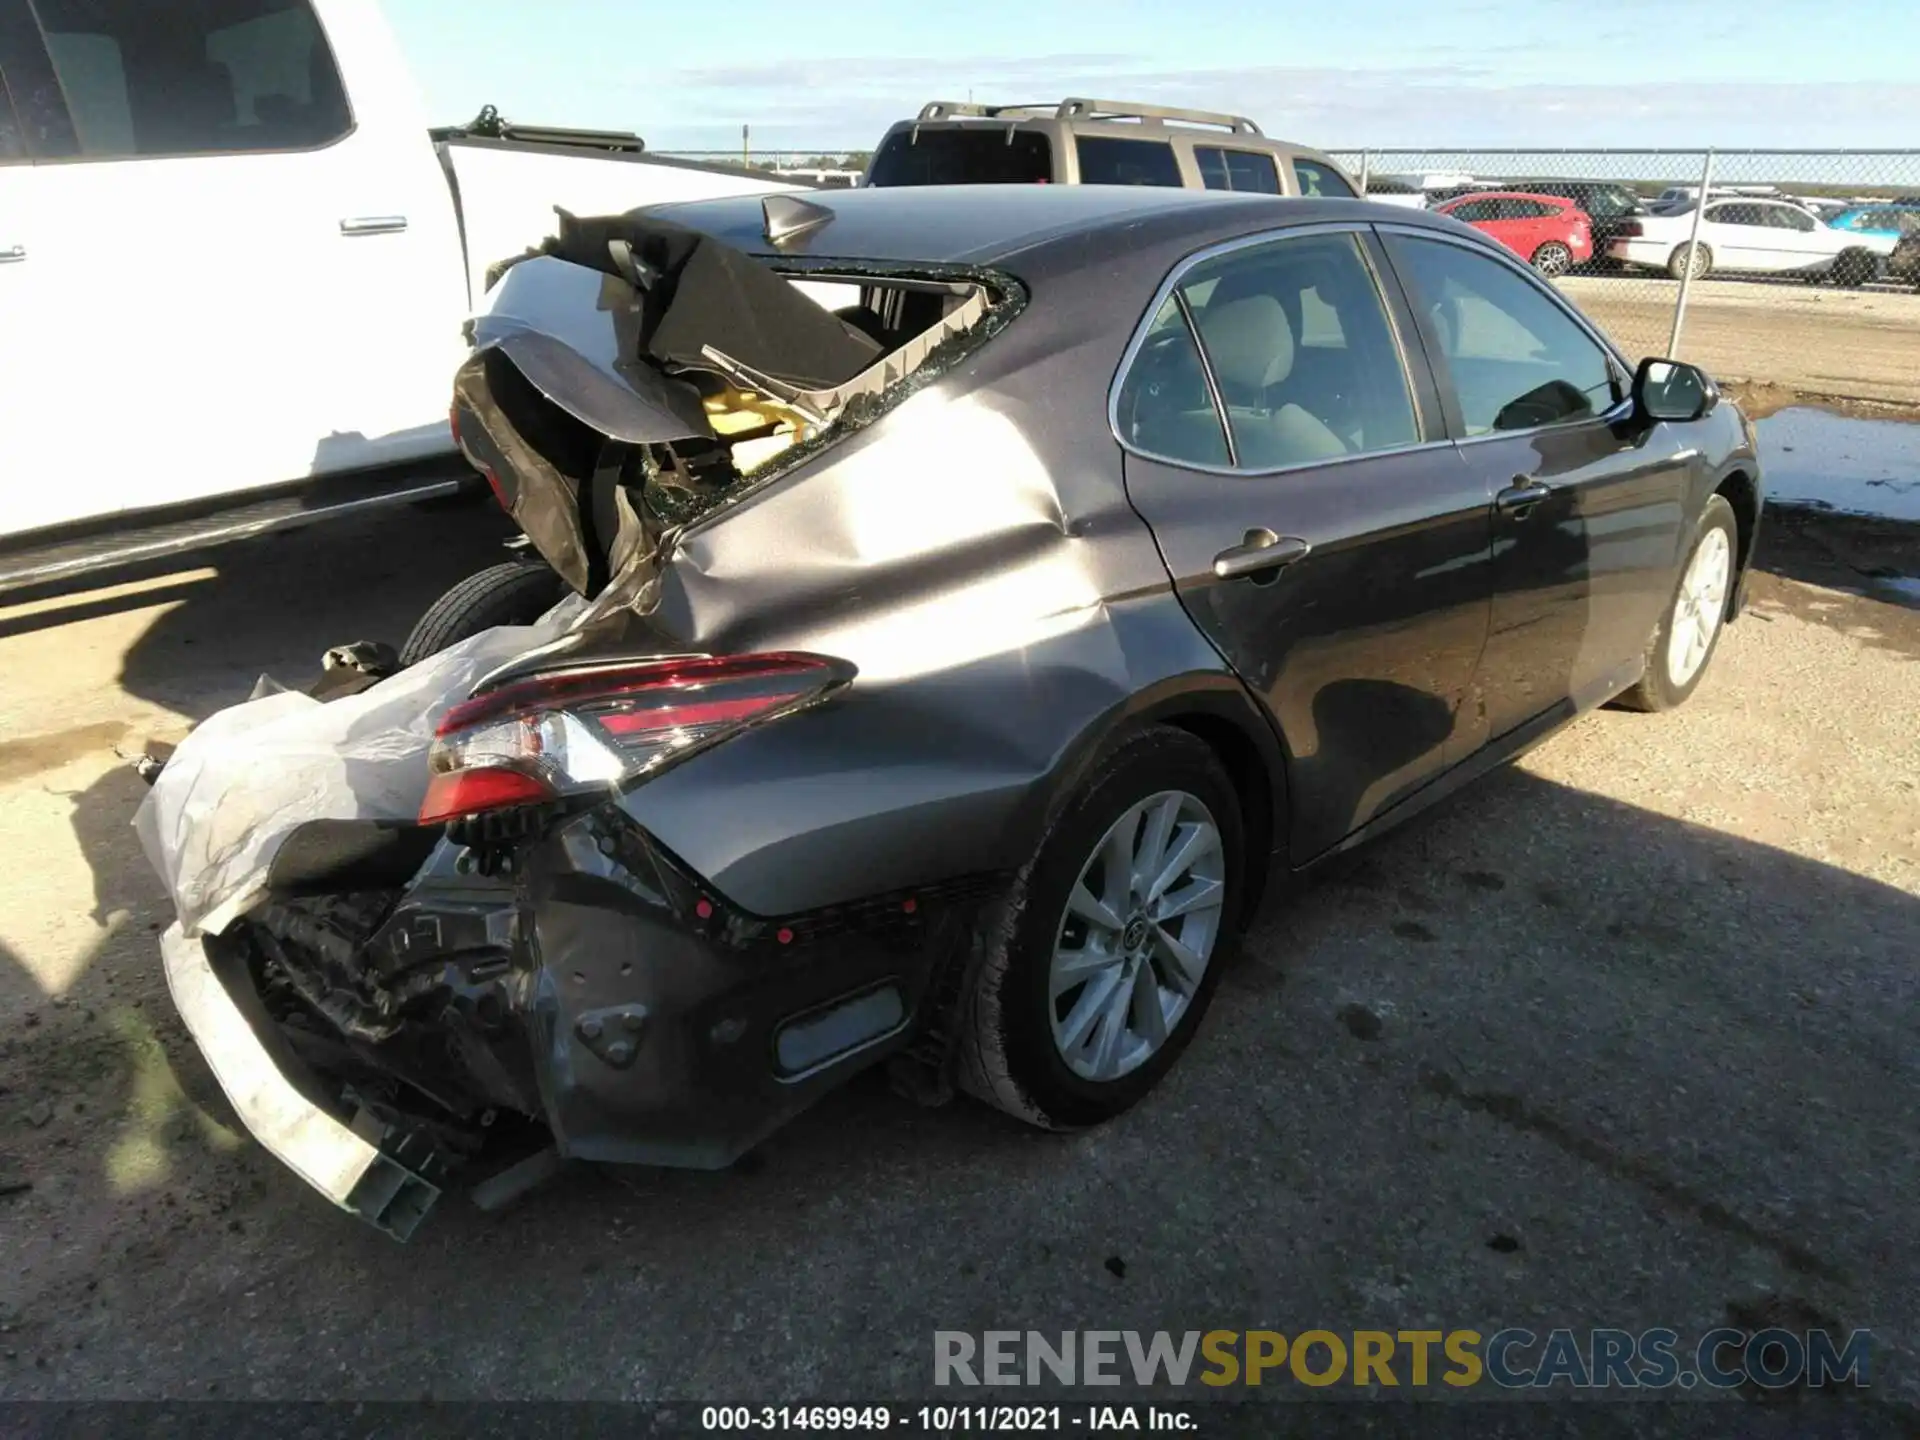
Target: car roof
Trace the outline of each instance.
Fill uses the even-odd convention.
[[[1487,199],[1518,199],[1543,202],[1554,200],[1566,201],[1566,197],[1523,190],[1491,190],[1470,192],[1444,202],[1449,206]]]
[[[1110,236],[1121,239],[1147,224],[1191,232],[1197,243],[1294,224],[1356,219],[1428,224],[1456,231],[1459,223],[1400,207],[1359,201],[1155,187],[1030,184],[868,188],[798,193],[793,197],[830,212],[832,218],[776,247],[765,236],[764,196],[737,196],[648,207],[647,213],[708,234],[741,251],[757,255],[827,258],[866,262],[993,265],[1011,255],[1051,244]]]

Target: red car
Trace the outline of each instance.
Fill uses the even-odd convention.
[[[1516,192],[1481,192],[1465,196],[1437,207],[1439,212],[1465,222],[1498,240],[1528,262],[1543,275],[1558,276],[1591,259],[1593,252],[1590,217],[1573,202],[1554,196]]]

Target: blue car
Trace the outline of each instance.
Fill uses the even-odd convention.
[[[1897,239],[1910,234],[1920,233],[1920,203],[1895,201],[1877,204],[1856,206],[1842,211],[1827,221],[1830,227],[1866,235],[1884,236]]]

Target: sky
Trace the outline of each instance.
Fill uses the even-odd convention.
[[[1310,5],[1226,0],[962,0],[844,0],[823,4],[736,0],[726,6],[586,0],[383,0],[438,124],[468,120],[487,102],[519,121],[638,131],[653,150],[737,149],[749,123],[755,150],[870,148],[889,125],[936,98],[1006,103],[1077,95],[1197,106],[1251,115],[1271,134],[1331,150],[1376,146],[1752,146],[1873,148],[1920,144],[1919,5],[1906,0],[1329,0]]]

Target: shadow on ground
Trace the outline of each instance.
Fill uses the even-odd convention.
[[[825,1101],[729,1173],[639,1172],[617,1187],[595,1171],[573,1172],[502,1217],[484,1218],[452,1195],[405,1249],[333,1211],[233,1130],[169,1007],[152,953],[157,882],[104,880],[98,903],[128,917],[63,1004],[0,1038],[0,1148],[34,1188],[0,1201],[10,1239],[0,1389],[33,1395],[756,1397],[925,1394],[934,1328],[1234,1328],[1665,1325],[1696,1332],[1771,1303],[1912,1345],[1920,1272],[1908,1197],[1916,1191],[1915,896],[1821,864],[1509,770],[1365,853],[1258,926],[1185,1060],[1146,1105],[1107,1129],[1070,1138],[1027,1132],[972,1104],[923,1113],[869,1079]],[[124,867],[125,779],[110,776],[74,801],[82,841]]]

